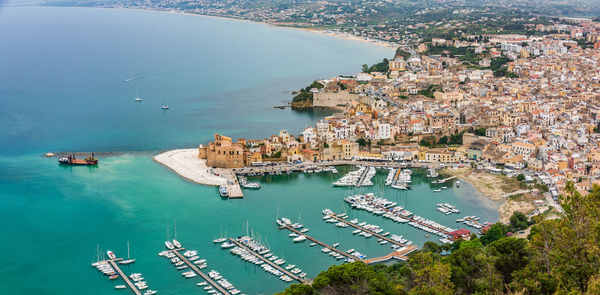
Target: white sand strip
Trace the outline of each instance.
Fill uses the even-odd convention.
[[[198,149],[178,149],[176,150],[171,150],[154,156],[154,160],[172,170],[184,178],[196,183],[207,185],[219,186],[227,184],[227,180],[210,172],[210,168],[206,166],[206,160],[200,159],[198,157]]]

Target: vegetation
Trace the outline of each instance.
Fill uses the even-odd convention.
[[[563,202],[564,214],[560,219],[549,219],[537,218],[527,239],[506,236],[508,232],[518,231],[530,226],[530,222],[524,214],[516,213],[511,217],[509,225],[495,224],[480,238],[474,237],[469,241],[458,241],[448,245],[440,245],[427,241],[422,249],[412,254],[409,261],[388,266],[382,265],[368,266],[361,262],[331,267],[317,276],[312,285],[293,285],[280,294],[480,294],[600,294],[600,249],[597,244],[600,239],[600,186],[595,186],[590,194],[582,196],[574,188],[573,184],[569,182]]]
[[[366,73],[377,72],[387,73],[389,69],[389,60],[385,57],[382,62],[375,64],[370,67],[366,64],[362,64],[362,72]]]
[[[486,136],[486,128],[480,127],[482,128],[478,128],[474,129],[474,134],[480,136]]]
[[[312,103],[313,99],[313,94],[310,90],[314,88],[319,89],[321,89],[325,86],[320,83],[316,81],[314,81],[314,82],[305,88],[301,89],[292,99],[292,103],[307,102]]]

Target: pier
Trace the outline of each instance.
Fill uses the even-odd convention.
[[[375,258],[367,259],[363,261],[367,264],[371,264],[375,263],[384,262],[393,258],[399,260],[406,261],[409,259],[406,255],[418,249],[415,245],[410,245],[400,250],[396,251],[395,251],[387,255],[380,257]]]
[[[417,220],[410,217],[401,215],[384,207],[375,205],[374,204],[372,205],[387,212],[398,217],[409,220],[409,221],[417,223],[421,225],[446,234],[450,233],[449,232],[449,231],[442,229],[437,228]]]
[[[473,219],[469,217],[465,217],[465,220],[477,225],[481,227],[479,228],[482,228],[486,226],[486,224],[480,223],[480,222]]]
[[[437,183],[441,184],[446,182],[447,181],[451,180],[457,177],[458,176],[453,176],[437,181]]]
[[[353,223],[350,222],[338,217],[334,214],[332,214],[331,217],[339,221],[347,224],[362,231],[369,233],[381,239],[389,242],[389,243],[403,247],[407,246],[405,245],[380,234],[374,232],[370,230]]]
[[[107,261],[119,275],[125,282],[128,287],[132,290],[134,294],[139,295],[143,295],[140,291],[122,271],[115,262],[115,261],[119,261],[123,259],[121,258],[117,258],[115,259],[107,260]]]
[[[361,187],[363,182],[365,179],[369,171],[369,168],[367,167],[366,166],[360,177],[358,181],[355,185],[357,187]]]
[[[301,278],[287,270],[279,265],[276,264],[272,261],[260,254],[254,251],[243,244],[232,238],[229,238],[229,241],[233,242],[235,244],[239,247],[247,251],[261,260],[285,274],[291,278],[301,283],[307,283],[307,281]]]
[[[299,235],[305,236],[307,239],[326,248],[330,249],[330,250],[335,252],[355,261],[360,261],[361,259],[338,249],[330,245],[326,244],[322,242],[295,229],[288,225],[279,228],[281,229],[285,228]]]
[[[176,255],[189,267],[200,276],[214,288],[220,292],[222,294],[229,295],[230,293],[228,291],[213,280],[207,275],[202,272],[197,266],[188,260],[185,256],[178,252],[181,250],[184,250],[184,248],[179,248],[174,250],[169,250]]]

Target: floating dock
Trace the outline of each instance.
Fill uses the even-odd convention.
[[[348,224],[348,225],[361,230],[362,231],[369,233],[383,240],[387,241],[392,244],[397,245],[401,247],[406,247],[406,245],[398,242],[380,234],[374,232],[370,230],[353,223],[350,222],[336,216],[336,214],[332,214],[331,217],[341,222]]]
[[[313,242],[331,250],[346,257],[347,258],[352,259],[355,261],[360,261],[361,259],[338,249],[332,246],[322,242],[295,229],[288,225],[279,228],[281,229],[285,228],[299,235],[305,236],[307,239]]]
[[[446,183],[445,182],[453,179],[457,177],[458,176],[453,176],[437,181],[438,184]]]
[[[230,295],[230,293],[207,275],[202,272],[197,266],[188,260],[185,256],[178,252],[185,249],[183,248],[177,248],[179,249],[169,250],[169,251],[173,253],[179,257],[184,263],[200,276],[214,288],[220,292],[222,294],[226,295]]]
[[[275,268],[288,276],[293,279],[301,283],[306,283],[307,281],[301,278],[287,270],[279,265],[276,264],[272,261],[260,254],[251,249],[243,244],[232,238],[229,238],[229,241],[233,242],[235,244],[239,247],[247,251],[271,266]]]
[[[123,272],[115,262],[120,260],[121,262],[122,258],[117,258],[115,259],[107,260],[107,261],[125,282],[128,287],[132,290],[134,294],[138,295],[142,295],[141,291],[134,285],[131,281]]]
[[[449,231],[439,228],[434,227],[425,223],[412,218],[407,216],[401,215],[382,206],[374,205],[374,204],[372,205],[387,212],[395,216],[417,223],[421,225],[446,234],[450,233],[449,232]]]

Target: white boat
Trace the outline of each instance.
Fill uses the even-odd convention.
[[[174,245],[169,241],[165,241],[165,246],[169,249],[171,250],[174,249]]]
[[[227,197],[229,196],[229,192],[228,191],[227,186],[223,186],[225,185],[219,187],[219,193],[221,196],[222,197]]]
[[[228,239],[221,237],[223,238],[218,238],[213,240],[214,243],[222,243],[226,241]]]
[[[142,98],[139,97],[137,92],[136,91],[136,95],[134,99],[136,102],[142,102]]]
[[[125,289],[128,287],[124,285],[117,285],[116,284],[115,289]]]
[[[302,235],[303,236],[299,236],[293,239],[293,242],[301,242],[306,240],[306,237]]]
[[[177,248],[181,248],[181,243],[175,239],[173,239],[173,242],[172,242],[175,247]]]
[[[116,257],[116,256],[113,251],[108,250],[107,253],[108,257],[111,259],[115,259]]]

